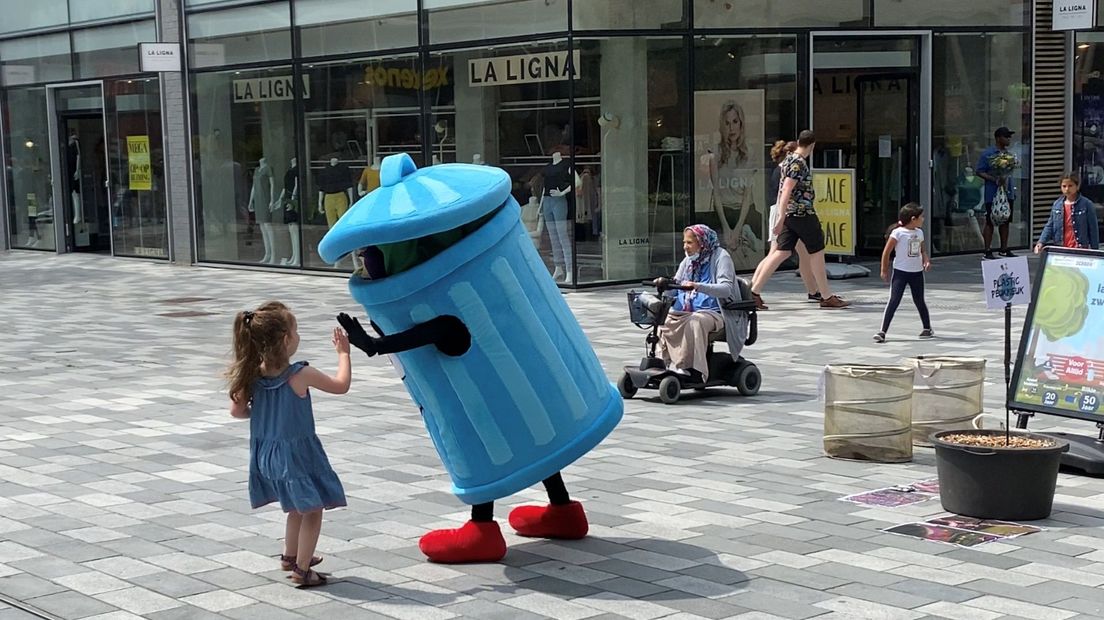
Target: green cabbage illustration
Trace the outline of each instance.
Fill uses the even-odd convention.
[[[1076,269],[1063,267],[1047,267],[1042,288],[1039,293],[1034,315],[1034,326],[1036,331],[1041,330],[1050,342],[1054,342],[1078,333],[1083,327],[1088,314],[1087,300],[1089,283],[1085,275]]]

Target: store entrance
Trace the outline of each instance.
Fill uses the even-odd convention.
[[[110,210],[110,194],[106,153],[107,148],[102,88],[97,84],[56,89],[54,128],[56,150],[53,163],[53,186],[55,210],[60,218],[58,225],[58,237],[64,240],[64,252],[112,253],[112,244]]]
[[[818,38],[814,50],[813,125],[818,141],[813,167],[823,169],[849,169],[855,171],[855,248],[859,256],[879,256],[884,246],[888,228],[896,222],[900,207],[911,201],[920,201],[920,170],[918,158],[920,135],[920,75],[918,61],[919,39],[914,37],[855,39]]]

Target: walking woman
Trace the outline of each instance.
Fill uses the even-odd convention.
[[[752,292],[757,304],[762,305],[761,291],[774,272],[789,256],[796,249],[798,242],[803,242],[809,254],[809,266],[822,298],[819,303],[822,308],[846,308],[849,303],[832,294],[828,282],[824,258],[825,241],[822,227],[814,209],[815,195],[811,170],[807,160],[815,150],[815,134],[805,129],[798,137],[796,149],[787,155],[780,166],[782,173],[777,202],[779,206],[779,219],[772,232],[778,235],[775,248],[764,260],[752,283]]]

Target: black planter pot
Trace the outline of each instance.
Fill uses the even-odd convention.
[[[1061,454],[1069,450],[1069,442],[1053,437],[1027,433],[1016,433],[1021,436],[1052,441],[1055,445],[1044,448],[995,448],[968,446],[947,442],[941,437],[952,434],[987,435],[1004,437],[1004,431],[992,430],[969,430],[965,431],[943,431],[932,434],[930,440],[935,448],[941,500],[944,509],[955,514],[985,519],[1012,520],[1036,520],[1048,517],[1052,509]]]

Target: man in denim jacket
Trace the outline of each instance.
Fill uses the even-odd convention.
[[[1055,245],[1071,248],[1080,248],[1099,249],[1099,234],[1098,221],[1092,201],[1079,194],[1080,179],[1076,173],[1068,173],[1061,178],[1061,189],[1063,196],[1055,201],[1048,221],[1041,233],[1039,240],[1035,246],[1035,252],[1039,254],[1044,246]]]

